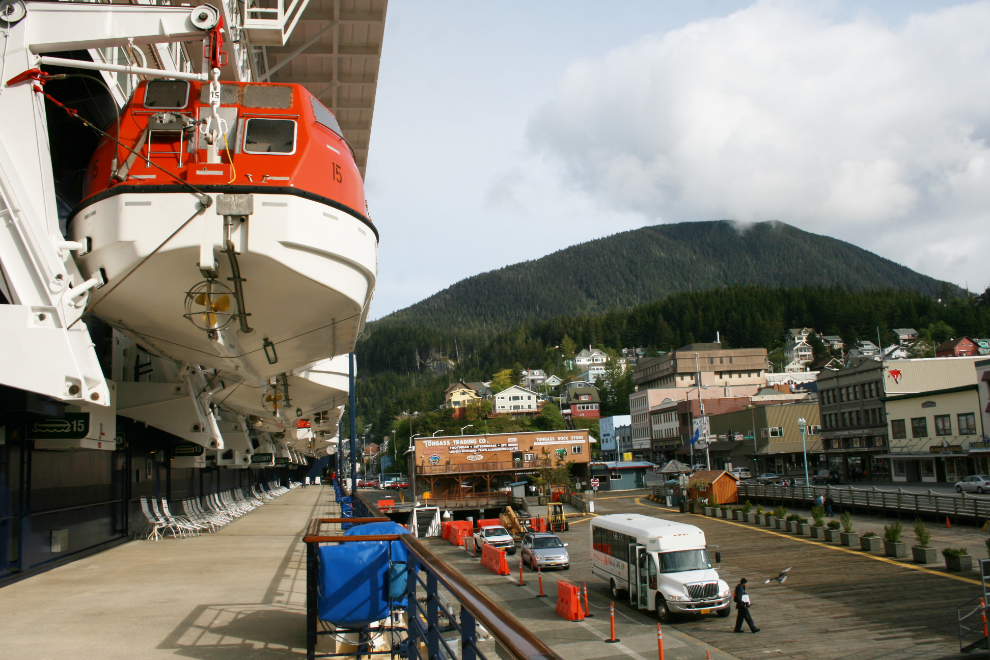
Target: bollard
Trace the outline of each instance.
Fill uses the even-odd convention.
[[[706,660],[711,660],[710,653],[707,649],[706,652]]]
[[[517,586],[522,587],[520,586],[524,586],[523,577],[523,562],[520,556],[519,567],[519,581]]]
[[[657,628],[658,644],[659,656],[659,660],[664,660],[664,655],[662,637],[661,625],[658,621]]]
[[[537,597],[543,598],[547,597],[543,590],[542,576],[542,572],[540,567],[538,567],[538,572],[539,586],[540,592]]]
[[[473,558],[476,558],[477,556],[477,542],[472,542],[473,552]]]
[[[606,643],[616,643],[620,641],[619,639],[615,637],[615,619],[614,602],[610,602],[610,638],[606,640],[605,639]]]
[[[590,612],[589,605],[588,592],[586,582],[583,582],[584,604],[585,618],[593,617],[594,615]]]

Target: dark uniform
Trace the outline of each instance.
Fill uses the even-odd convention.
[[[744,619],[754,634],[761,629],[756,628],[749,610],[751,606],[743,601],[743,597],[747,592],[745,586],[747,582],[746,578],[742,578],[740,582],[736,587],[734,591],[734,599],[737,609],[737,616],[735,626],[735,632],[742,632],[742,626]]]

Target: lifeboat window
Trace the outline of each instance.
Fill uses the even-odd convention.
[[[221,105],[235,105],[238,101],[239,85],[235,84],[225,84],[221,83]],[[202,85],[200,93],[200,104],[209,105],[209,91],[210,85],[207,83]]]
[[[329,129],[341,137],[343,137],[341,128],[334,115],[319,101],[314,97],[311,98],[313,109],[317,123]]]
[[[148,82],[145,93],[144,106],[148,108],[163,109],[178,109],[183,108],[188,104],[189,82],[180,80],[153,80]]]
[[[243,103],[243,107],[256,108],[289,109],[292,105],[292,87],[284,85],[249,85],[245,87]]]
[[[247,120],[245,132],[244,153],[270,153],[289,154],[294,153],[294,148],[296,129],[296,122],[292,120],[251,118]]]

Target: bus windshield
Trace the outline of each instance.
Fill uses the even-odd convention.
[[[658,555],[660,562],[660,571],[663,573],[671,573],[698,570],[712,569],[712,566],[706,549],[697,549],[662,553]]]

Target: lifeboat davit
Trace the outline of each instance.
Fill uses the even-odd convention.
[[[118,141],[102,139],[85,173],[84,198],[70,215],[69,236],[89,249],[76,260],[87,279],[96,276],[107,283],[91,292],[88,307],[92,313],[157,354],[185,363],[236,374],[258,386],[330,357],[351,351],[366,318],[376,279],[378,233],[366,213],[363,180],[334,115],[301,85],[244,83],[202,83],[179,80],[154,80],[140,83],[111,133]]]

